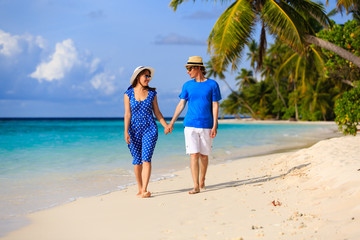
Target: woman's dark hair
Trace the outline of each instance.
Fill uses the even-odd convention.
[[[132,84],[133,89],[137,84],[138,82],[138,77],[142,75],[142,73],[143,75],[145,71],[149,71],[151,73],[148,69],[145,69],[141,71],[136,77]],[[157,88],[148,87],[150,86],[145,86],[144,88],[151,91],[155,91],[156,89]]]

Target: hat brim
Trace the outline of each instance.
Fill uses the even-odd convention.
[[[132,85],[139,73],[145,70],[149,70],[152,78],[154,75],[155,69],[151,67],[143,67],[141,68],[136,70],[132,75],[130,81],[131,85]]]
[[[185,67],[189,66],[193,66],[206,67],[204,65],[199,63],[200,64],[193,63],[191,64],[186,64]]]

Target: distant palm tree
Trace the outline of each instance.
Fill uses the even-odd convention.
[[[229,84],[225,79],[225,74],[224,76],[223,72],[219,72],[215,71],[215,70],[212,59],[206,63],[206,69],[208,70],[207,77],[211,77],[213,76],[214,78],[218,77],[225,82],[225,83],[228,87],[232,93],[245,108],[247,108],[252,116],[255,117],[255,113],[251,107],[237,92],[233,90]]]
[[[237,94],[231,93],[227,98],[222,101],[220,105],[222,114],[223,115],[227,114],[231,115],[235,115],[239,118],[241,118],[240,114],[238,113],[246,113],[249,111],[243,110],[243,106],[238,99],[236,95]]]
[[[251,85],[256,83],[256,81],[251,70],[248,70],[242,67],[241,72],[239,72],[235,79],[235,80],[239,81],[235,84],[239,85],[240,89],[244,88],[245,87],[249,87]]]
[[[271,93],[272,91],[270,85],[265,81],[261,81],[256,84],[252,85],[251,86],[246,92],[247,96],[251,102],[255,104],[257,116],[258,116],[262,119],[263,119],[267,118],[268,106],[271,106],[271,100],[270,102],[271,97]]]
[[[315,36],[315,32],[307,20],[314,18],[325,26],[330,25],[330,21],[324,11],[324,7],[309,0],[235,0],[224,12],[219,18],[215,24],[208,38],[208,49],[213,58],[215,72],[223,72],[231,63],[233,71],[235,70],[244,48],[251,40],[255,27],[255,23],[260,23],[261,27],[259,51],[259,66],[262,66],[263,53],[265,53],[266,43],[266,29],[272,34],[276,34],[278,38],[299,53],[306,53],[306,45],[313,44],[334,52],[340,56],[360,67],[360,58],[344,49],[331,43],[321,39]],[[338,0],[338,6],[347,9],[352,9],[359,4],[359,0]],[[172,0],[170,4],[174,11],[185,0]]]
[[[256,41],[254,40],[253,40],[248,44],[249,52],[247,54],[247,60],[250,60],[250,65],[254,71],[256,73],[259,69],[258,58],[259,60],[259,47]]]

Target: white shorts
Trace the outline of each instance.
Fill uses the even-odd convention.
[[[185,137],[186,153],[187,154],[199,153],[203,155],[208,155],[211,153],[212,147],[213,138],[211,138],[210,133],[211,133],[211,129],[207,129],[190,127],[185,127],[184,130]]]

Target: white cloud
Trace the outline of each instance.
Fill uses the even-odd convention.
[[[115,75],[110,74],[110,73],[103,72],[96,75],[92,78],[90,82],[94,89],[99,90],[105,94],[106,95],[112,95],[117,89],[115,85],[115,79],[116,79]]]
[[[45,46],[45,41],[41,36],[37,36],[35,37],[29,34],[19,35],[12,35],[0,29],[0,54],[10,57],[19,54],[23,52],[24,48],[28,47],[31,49],[34,47],[44,48]]]
[[[19,36],[12,36],[12,35],[1,30],[0,31],[0,54],[6,55],[7,56],[11,56],[19,53],[22,51],[20,47],[18,42],[19,38]]]
[[[97,70],[100,63],[100,59],[98,58],[94,58],[91,63],[90,66],[90,73],[93,73]]]
[[[65,74],[71,70],[75,64],[79,62],[78,57],[77,51],[72,40],[68,39],[58,44],[57,42],[55,51],[48,62],[42,62],[30,76],[37,79],[40,83],[43,79],[47,81],[59,80],[63,78]]]

